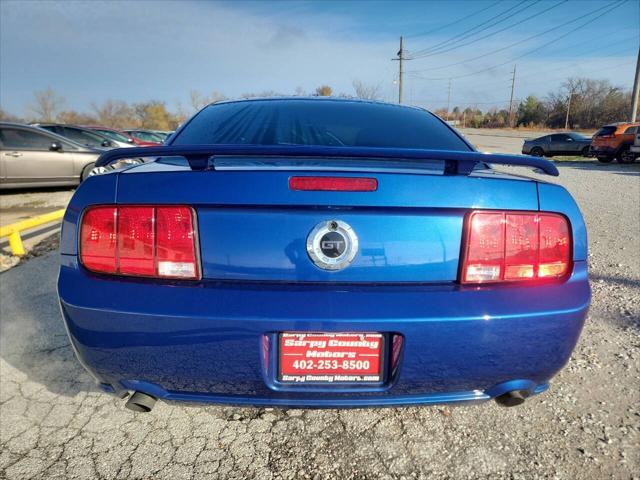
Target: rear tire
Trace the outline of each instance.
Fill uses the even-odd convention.
[[[612,157],[597,157],[597,160],[602,163],[610,163],[615,159]]]
[[[537,157],[543,157],[544,155],[544,151],[539,147],[535,147],[531,150],[530,155]]]
[[[92,162],[84,167],[81,174],[81,183],[88,178],[89,175],[91,171],[95,166],[95,162]]]
[[[634,163],[636,159],[636,155],[627,148],[628,149],[626,149],[622,151],[617,155],[618,163],[625,164],[629,164]]]
[[[582,157],[589,157],[590,155],[590,147],[587,146],[582,149],[581,154]]]

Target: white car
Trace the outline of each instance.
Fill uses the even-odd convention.
[[[631,163],[640,157],[640,132],[637,132],[635,137],[634,144],[630,146],[628,151],[622,153],[622,156],[626,157],[627,162]]]

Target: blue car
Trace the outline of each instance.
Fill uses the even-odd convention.
[[[478,153],[463,137],[436,116],[422,109],[368,101],[310,98],[279,98],[232,101],[210,105],[191,118],[164,146],[112,150],[101,154],[98,167],[126,158],[152,157],[152,161],[91,177],[76,190],[63,220],[58,288],[62,312],[76,356],[104,391],[128,398],[127,408],[148,412],[157,400],[296,407],[352,407],[496,401],[510,407],[546,390],[552,377],[566,364],[581,332],[590,300],[587,266],[587,235],[581,212],[567,191],[558,185],[494,170],[490,164],[527,166],[552,176],[559,174],[553,163],[534,157]]]

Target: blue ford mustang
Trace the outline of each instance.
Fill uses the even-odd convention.
[[[439,118],[421,109],[356,100],[281,98],[223,102],[205,107],[170,138],[167,146],[105,151],[98,163],[101,167],[125,158],[149,157],[153,160],[90,178],[78,188],[64,216],[58,291],[65,323],[78,358],[105,391],[124,397],[132,391],[127,407],[148,412],[157,399],[273,406],[344,407],[472,402],[494,398],[504,405],[516,405],[548,388],[550,378],[567,362],[579,336],[590,300],[585,223],[573,199],[562,186],[495,171],[489,164],[527,165],[549,175],[559,174],[554,165],[541,158],[480,153]]]

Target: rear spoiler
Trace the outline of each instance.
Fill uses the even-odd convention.
[[[144,157],[165,157],[178,156],[186,158],[192,170],[212,169],[211,158],[218,156],[269,157],[322,158],[345,159],[352,158],[381,159],[439,160],[445,162],[445,174],[469,175],[477,164],[492,164],[530,167],[552,176],[558,176],[559,172],[553,163],[538,157],[520,155],[485,153],[474,151],[457,151],[397,148],[359,147],[338,147],[295,145],[237,145],[215,144],[213,145],[195,145],[121,148],[103,152],[96,162],[96,167],[105,166],[119,159]]]

